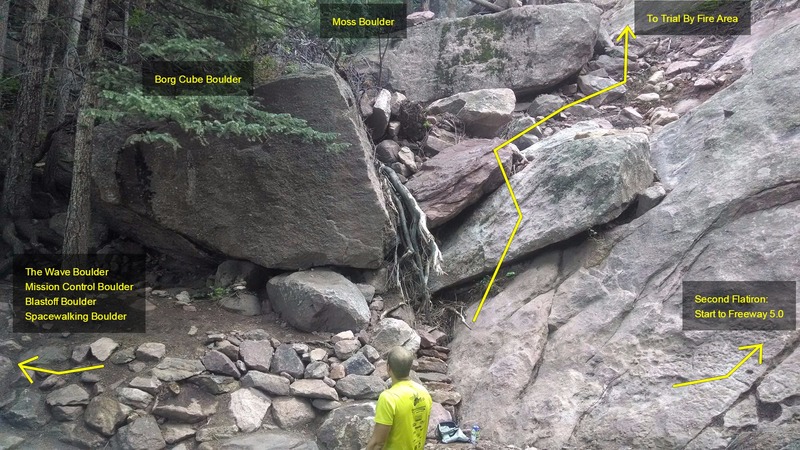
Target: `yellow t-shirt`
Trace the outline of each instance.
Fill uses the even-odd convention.
[[[376,406],[375,423],[392,426],[383,450],[422,450],[425,444],[432,401],[429,393],[424,387],[410,380],[400,380],[389,389],[381,393]]]

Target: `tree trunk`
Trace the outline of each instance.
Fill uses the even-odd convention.
[[[31,213],[33,156],[36,149],[36,143],[41,115],[41,89],[43,77],[42,68],[43,49],[42,42],[43,23],[47,16],[49,4],[49,0],[31,0],[28,4],[30,9],[27,15],[28,19],[23,34],[22,72],[28,75],[20,78],[20,88],[16,101],[12,138],[2,198],[0,202],[0,214],[4,214],[14,219],[30,219]]]
[[[123,6],[124,10],[123,17],[123,30],[122,53],[123,60],[126,64],[128,61],[130,44],[129,39],[130,32],[129,25],[131,2],[130,0],[125,0]]]
[[[102,44],[108,6],[108,0],[93,0],[86,54],[88,59],[82,91],[79,98],[73,161],[73,176],[64,236],[63,255],[76,255],[88,253],[88,248],[91,217],[90,190],[93,128],[94,122],[90,109],[97,103],[98,88],[91,80],[102,56]]]
[[[3,75],[5,56],[5,52],[8,27],[8,18],[11,0],[0,0],[0,79]]]
[[[78,43],[80,35],[82,17],[85,4],[85,0],[73,0],[71,16],[69,22],[69,28],[63,60],[58,75],[59,84],[56,90],[56,111],[53,120],[53,126],[56,126],[64,121],[66,115],[72,101],[72,92],[77,89],[76,82],[76,73],[79,69],[78,54]]]

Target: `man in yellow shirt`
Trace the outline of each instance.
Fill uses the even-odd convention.
[[[375,427],[366,450],[423,450],[425,443],[432,402],[430,395],[423,386],[409,379],[410,370],[415,356],[404,347],[395,347],[389,353],[387,359],[388,372],[392,380],[392,387],[381,394],[377,402],[375,418]]]

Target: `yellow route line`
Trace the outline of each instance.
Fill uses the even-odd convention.
[[[523,219],[523,215],[499,155],[498,151],[535,128],[541,125],[565,110],[571,107],[584,102],[627,83],[628,75],[628,50],[629,36],[635,40],[636,36],[627,24],[616,40],[617,42],[624,37],[624,55],[623,80],[603,89],[564,106],[558,109],[541,120],[523,130],[514,136],[493,149],[494,154],[511,197],[518,216],[517,220],[485,291],[474,316],[471,321],[476,322],[492,287],[515,236],[518,229]]]
[[[672,388],[676,388],[691,385],[720,380],[728,378],[734,374],[751,356],[757,352],[759,353],[758,360],[758,364],[762,364],[763,360],[763,344],[753,344],[755,345],[742,346],[738,348],[741,350],[752,348],[753,350],[746,356],[735,366],[730,371],[724,375],[713,377],[697,380],[674,384]]]
[[[31,384],[34,382],[26,370],[36,371],[56,375],[62,375],[79,372],[99,369],[104,368],[104,365],[98,365],[60,371],[56,371],[37,367],[27,366],[27,364],[38,359],[38,355],[21,362],[18,365],[22,372]]]

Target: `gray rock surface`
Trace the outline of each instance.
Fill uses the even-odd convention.
[[[330,412],[317,431],[317,438],[323,450],[358,450],[365,447],[372,433],[373,423],[375,412],[375,402],[357,402],[344,405]]]
[[[285,344],[281,344],[275,351],[271,365],[270,371],[275,374],[279,374],[285,372],[294,377],[297,378],[302,376],[304,372],[304,366],[301,360],[291,345]]]
[[[166,348],[165,344],[156,342],[151,342],[147,343],[143,343],[136,349],[135,354],[137,359],[145,361],[157,361],[164,357],[166,352]]]
[[[497,136],[499,131],[512,120],[511,114],[514,110],[516,98],[512,90],[504,88],[497,89],[482,89],[459,93],[433,102],[428,107],[429,113],[436,115],[446,113],[453,114],[463,122],[466,133],[471,136],[489,138]]]
[[[242,342],[239,348],[240,357],[247,367],[249,369],[265,372],[269,371],[274,350],[271,344],[268,340],[247,340]]]
[[[339,133],[336,141],[350,146],[337,153],[327,151],[316,143],[302,143],[296,138],[274,135],[263,143],[255,143],[243,138],[205,136],[209,145],[197,145],[176,127],[162,126],[157,131],[170,131],[183,146],[175,150],[157,145],[123,146],[129,132],[115,127],[100,128],[96,134],[93,157],[93,178],[98,190],[97,204],[113,230],[167,253],[205,262],[214,261],[208,253],[219,253],[235,259],[247,260],[266,268],[296,269],[327,265],[376,269],[383,261],[384,249],[392,236],[377,174],[372,163],[372,150],[355,108],[355,101],[349,87],[331,68],[315,66],[309,70],[287,76],[256,88],[252,98],[270,112],[287,113],[306,120],[310,126],[319,131]],[[139,175],[144,167],[149,176],[143,185]],[[268,198],[269,208],[257,207]]]
[[[375,367],[363,353],[359,352],[342,363],[347,374],[362,375],[370,375],[374,371]]]
[[[427,102],[465,91],[489,88],[511,88],[519,95],[543,91],[579,71],[592,55],[601,12],[589,4],[560,4],[547,6],[530,6],[510,9],[500,13],[428,22],[407,30],[407,37],[386,53],[385,68],[392,88],[405,93],[410,100]]]
[[[236,291],[232,294],[220,300],[219,305],[226,310],[247,316],[253,316],[260,315],[262,311],[262,302],[257,295],[247,292]]]
[[[381,356],[385,357],[391,349],[397,346],[403,346],[408,350],[415,354],[420,346],[420,338],[416,331],[405,322],[401,320],[393,318],[385,318],[378,323],[376,327],[372,330],[372,337],[370,344],[379,352]]]
[[[269,395],[287,396],[290,395],[290,384],[289,380],[278,375],[269,374],[256,371],[249,371],[241,378],[241,383],[243,387],[254,387],[264,392]]]
[[[223,440],[216,443],[218,450],[318,450],[319,448],[315,442],[300,435],[277,430],[271,430],[267,431],[260,431],[246,435],[238,436]]]
[[[117,428],[124,423],[126,418],[125,409],[120,403],[108,397],[95,397],[89,403],[84,414],[84,419],[88,427],[108,437],[113,436]]]
[[[90,397],[88,392],[82,387],[76,384],[71,384],[55,390],[49,393],[46,398],[46,403],[50,406],[71,406],[84,405],[88,404]]]
[[[123,450],[160,450],[166,448],[166,444],[154,416],[147,415],[136,419],[131,423],[120,428],[112,440],[112,448]]]
[[[272,413],[276,423],[283,429],[291,429],[301,427],[313,421],[316,415],[314,410],[309,401],[305,399],[292,397],[281,397],[273,400],[272,407]]]
[[[50,415],[46,410],[43,396],[34,389],[25,389],[17,395],[16,399],[9,408],[2,412],[2,417],[4,421],[18,428],[33,430],[38,429],[50,421]]]
[[[90,344],[91,353],[94,357],[100,361],[106,361],[111,355],[119,346],[119,344],[113,340],[107,337],[103,337]]]
[[[523,441],[538,448],[789,448],[800,439],[797,423],[776,424],[759,414],[758,425],[734,438],[721,420],[754,390],[780,398],[787,394],[797,397],[797,384],[773,383],[791,372],[792,362],[783,367],[800,343],[798,331],[732,331],[721,333],[682,330],[682,280],[797,280],[800,225],[800,144],[796,106],[800,100],[800,25],[776,33],[753,57],[752,71],[655,135],[651,157],[669,194],[660,204],[639,218],[580,245],[541,253],[501,294],[489,298],[472,330],[459,326],[451,346],[449,372],[464,397],[460,407],[463,423],[481,423],[487,439],[503,444]],[[764,342],[763,365],[750,360],[729,378],[684,388],[672,388],[672,384],[726,373],[744,357],[738,346]],[[475,304],[465,315],[475,313]]]
[[[166,357],[152,370],[153,374],[160,380],[165,381],[180,381],[202,373],[205,369],[200,360],[194,359],[186,359]]]
[[[548,245],[564,240],[590,228],[616,218],[637,195],[652,184],[654,176],[649,160],[649,148],[647,136],[635,133],[625,134],[620,133],[568,141],[550,152],[537,152],[528,166],[510,179],[523,216],[518,231],[505,259],[506,265]],[[454,232],[445,238],[440,247],[443,255],[445,275],[431,275],[431,289],[437,290],[478,276],[495,268],[518,218],[507,189],[499,189],[473,211]]]
[[[335,389],[334,389],[321,380],[315,379],[310,379],[308,380],[298,380],[291,384],[290,391],[292,395],[302,397],[314,399],[316,398],[330,400],[339,400],[339,397]]]
[[[503,141],[499,139],[468,139],[431,158],[422,165],[421,170],[405,184],[426,214],[428,228],[432,228],[442,225],[501,186],[503,179],[493,151]],[[510,147],[498,151],[506,171],[511,171],[512,151]]]
[[[206,369],[210,372],[216,374],[231,376],[237,379],[240,377],[240,373],[233,361],[227,356],[221,352],[216,350],[211,350],[203,357],[202,362]]]
[[[237,425],[242,432],[251,432],[256,430],[261,427],[262,422],[266,415],[271,405],[271,400],[259,391],[252,388],[245,388],[236,391],[231,395],[230,404],[230,411]]]
[[[381,378],[373,375],[366,376],[360,375],[348,375],[336,382],[336,391],[342,396],[352,399],[377,399],[382,391],[386,389],[386,386]]]
[[[172,422],[183,423],[196,423],[206,419],[217,411],[218,401],[215,397],[203,391],[191,386],[182,386],[180,392],[176,397],[166,400],[162,400],[153,408],[152,413],[157,416],[165,418]]]
[[[330,270],[318,269],[277,276],[268,281],[267,288],[272,308],[294,327],[306,331],[323,331],[338,332],[348,330],[358,331],[365,327],[369,320],[369,308],[363,295],[357,287],[343,276]]]

